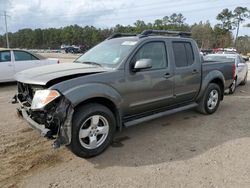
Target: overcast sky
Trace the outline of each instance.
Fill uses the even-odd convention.
[[[0,14],[3,15],[3,11],[7,11],[8,16],[9,31],[13,32],[23,28],[42,28],[55,27],[57,28],[69,25],[76,24],[81,26],[90,25],[103,28],[111,27],[117,24],[125,25],[132,24],[137,20],[143,20],[146,22],[152,22],[156,19],[175,13],[182,13],[187,18],[186,22],[190,24],[201,21],[209,20],[212,25],[217,24],[216,15],[225,8],[233,9],[238,6],[248,7],[250,10],[250,0],[180,0],[176,1],[172,0],[145,0],[143,1],[127,0],[49,0],[0,0]],[[4,23],[4,17],[0,16],[0,32],[1,34],[5,32]],[[241,27],[240,35],[250,35],[250,28],[245,28]],[[246,23],[250,23],[248,19]]]

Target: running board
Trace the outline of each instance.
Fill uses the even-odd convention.
[[[148,121],[158,118],[168,115],[169,115],[182,111],[190,109],[198,106],[198,104],[196,103],[191,103],[191,104],[184,106],[169,110],[161,112],[140,118],[126,122],[124,124],[125,127],[128,127],[138,124]]]

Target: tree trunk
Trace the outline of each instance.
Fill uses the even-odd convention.
[[[237,47],[237,40],[239,32],[239,27],[241,18],[239,15],[238,19],[237,28],[235,40],[235,45],[234,45],[236,49]]]

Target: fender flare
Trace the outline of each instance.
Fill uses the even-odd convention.
[[[220,71],[216,70],[209,72],[202,80],[202,82],[199,95],[198,94],[197,101],[199,101],[201,99],[204,94],[207,87],[208,87],[209,83],[213,83],[212,82],[219,79],[221,81],[222,85],[222,89],[221,94],[222,94],[221,98],[222,100],[224,96],[225,84],[225,80],[224,76]]]
[[[121,131],[122,123],[122,110],[121,106],[123,102],[123,100],[120,94],[112,87],[111,86],[99,83],[93,83],[89,84],[86,84],[77,86],[65,91],[62,93],[71,103],[74,109],[77,105],[78,105],[87,100],[95,98],[104,98],[109,100],[113,103],[116,108],[115,111],[117,112],[116,117],[118,122],[117,123],[117,128],[118,126]]]
[[[70,101],[73,106],[74,107],[86,100],[89,99],[97,97],[102,97],[111,100],[115,105],[118,109],[121,106],[122,102],[122,98],[120,94],[113,88],[110,86],[99,83],[93,83],[89,84],[86,84],[77,86],[72,88],[68,90],[63,92],[63,95]]]

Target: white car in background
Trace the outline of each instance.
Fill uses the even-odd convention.
[[[8,82],[15,81],[14,76],[16,73],[24,70],[32,68],[46,65],[57,64],[59,63],[59,60],[54,58],[50,58],[48,59],[37,54],[34,54],[30,52],[24,50],[6,49],[2,49],[4,50],[0,50],[0,83],[4,82]]]
[[[207,61],[211,62],[215,61],[216,62],[220,61],[225,62],[235,62],[235,77],[233,82],[229,89],[229,93],[232,94],[233,94],[235,90],[238,85],[244,85],[247,83],[248,67],[247,63],[245,61],[242,57],[242,56],[236,53],[229,54],[227,53],[219,53],[217,54],[211,54],[204,56],[204,60]]]

